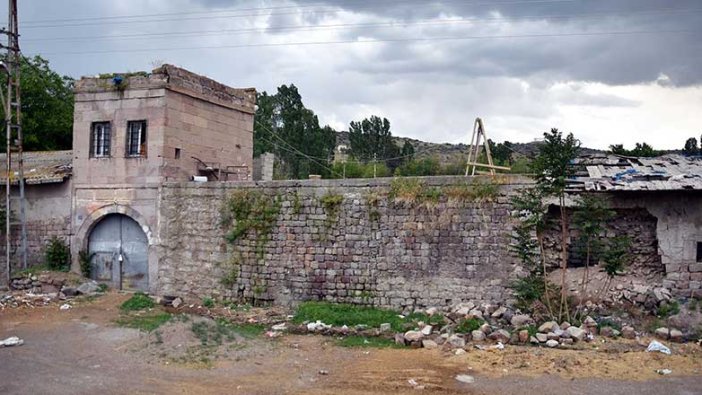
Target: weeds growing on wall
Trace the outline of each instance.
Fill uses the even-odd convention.
[[[262,258],[265,246],[270,239],[270,234],[276,222],[280,212],[281,204],[279,196],[272,197],[264,195],[261,191],[247,190],[234,191],[227,200],[222,209],[222,226],[229,228],[226,238],[231,244],[251,234],[255,240],[254,245],[257,255]]]
[[[338,219],[341,206],[343,202],[343,195],[338,194],[329,192],[320,198],[320,202],[326,214],[326,218],[325,223],[326,231],[328,231]]]
[[[490,180],[478,181],[468,184],[468,183],[443,187],[443,192],[450,201],[465,202],[494,202],[499,194],[499,186]]]
[[[297,190],[293,196],[292,212],[295,216],[301,213],[302,205],[299,193]]]
[[[389,195],[390,199],[397,203],[402,203],[411,205],[424,204],[429,204],[429,205],[438,203],[442,194],[441,189],[434,187],[428,187],[423,180],[416,178],[395,178],[391,183]]]
[[[378,209],[380,201],[380,197],[378,193],[370,191],[365,196],[366,204],[368,208],[368,214],[370,222],[378,222],[380,219],[380,212]]]

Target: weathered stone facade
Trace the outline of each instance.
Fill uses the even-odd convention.
[[[509,298],[508,283],[521,270],[509,250],[511,225],[509,196],[525,179],[515,179],[508,185],[502,185],[494,202],[454,201],[442,195],[436,203],[411,204],[399,202],[390,197],[391,179],[369,180],[307,181],[302,183],[285,181],[256,184],[168,184],[163,187],[160,204],[161,228],[161,253],[158,293],[196,297],[208,296],[287,304],[298,300],[317,299],[407,308],[427,306],[446,306],[467,300],[493,302]],[[259,191],[271,200],[280,199],[280,212],[261,256],[256,251],[256,236],[250,233],[246,239],[228,244],[221,222],[221,209],[229,194],[244,189]],[[423,179],[425,187],[439,189],[467,182],[463,177],[435,177]],[[343,195],[339,208],[332,211],[322,203],[326,196]],[[225,286],[222,280],[233,275],[235,280]]]

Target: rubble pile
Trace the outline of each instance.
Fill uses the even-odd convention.
[[[12,278],[10,282],[11,291],[4,294],[0,294],[0,311],[6,309],[31,308],[45,306],[49,305],[57,301],[63,301],[81,295],[90,295],[98,293],[102,290],[99,284],[92,280],[87,280],[70,273],[48,272],[44,272],[39,274],[29,274],[25,276]],[[70,286],[74,283],[79,286]]]

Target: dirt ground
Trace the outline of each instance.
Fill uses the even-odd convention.
[[[671,345],[673,356],[644,352],[644,347],[634,342],[592,342],[579,351],[510,346],[501,351],[470,350],[461,356],[437,350],[346,348],[337,346],[334,339],[320,336],[285,335],[271,340],[264,336],[232,338],[226,345],[210,350],[207,362],[182,357],[198,346],[200,340],[186,329],[202,318],[191,317],[189,323],[176,320],[160,328],[159,336],[117,326],[114,321],[120,316],[118,305],[128,296],[111,293],[91,301],[77,302],[71,310],[61,311],[56,304],[38,308],[0,311],[0,339],[15,335],[26,341],[23,346],[0,348],[0,394],[120,394],[124,393],[137,394],[385,394],[408,393],[475,394],[702,394],[702,349],[697,344]],[[461,383],[454,378],[461,373],[475,377],[473,383]],[[672,375],[660,376],[655,369],[672,369]]]

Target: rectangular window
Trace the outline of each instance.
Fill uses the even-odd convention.
[[[697,262],[702,262],[702,242],[697,242],[696,261]]]
[[[176,159],[180,159],[181,155],[181,149],[179,148],[175,148],[174,158]]]
[[[97,158],[110,156],[111,136],[111,127],[110,122],[93,122],[91,129],[90,157]]]
[[[147,152],[146,149],[146,121],[129,121],[127,125],[127,150],[126,157],[146,157]]]

